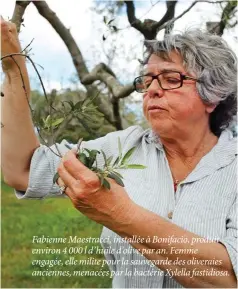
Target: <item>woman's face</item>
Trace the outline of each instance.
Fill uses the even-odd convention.
[[[167,137],[185,132],[194,132],[194,129],[200,124],[209,126],[208,121],[209,114],[214,110],[215,106],[209,106],[204,104],[198,94],[196,87],[196,81],[192,80],[183,80],[183,84],[182,87],[172,90],[163,90],[155,78],[150,85],[147,92],[143,96],[143,111],[153,130],[161,136]],[[181,56],[177,52],[173,51],[169,55],[171,60],[165,60],[153,53],[149,60],[144,74],[156,75],[169,70],[181,72],[183,74],[196,78],[196,76],[188,73],[185,69],[183,65]],[[155,109],[155,106],[159,106],[160,108]]]

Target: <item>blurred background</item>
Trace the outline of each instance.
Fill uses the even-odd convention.
[[[31,82],[31,100],[32,114],[35,128],[41,142],[48,146],[66,139],[75,144],[80,136],[87,140],[102,136],[112,131],[123,129],[135,124],[146,128],[147,124],[142,113],[142,96],[134,91],[133,80],[140,72],[140,61],[143,57],[143,43],[145,39],[163,39],[164,35],[191,28],[200,28],[221,35],[237,54],[237,1],[149,1],[100,1],[96,0],[78,1],[74,0],[22,1],[6,0],[1,2],[1,12],[4,19],[13,21],[19,27],[19,36],[24,52],[34,61],[43,81],[47,95],[44,95],[39,79],[29,61],[27,65]],[[56,237],[67,237],[71,235],[83,237],[99,237],[102,228],[76,211],[68,199],[53,199],[24,201],[16,199],[13,189],[2,182],[2,288],[108,288],[112,285],[109,277],[32,277],[32,235],[41,235]],[[76,270],[99,270],[96,266],[80,266]],[[55,108],[50,112],[52,128],[49,127],[49,105]],[[100,254],[94,254],[93,257],[100,259],[105,258]],[[57,256],[47,255],[41,258],[54,258]],[[237,130],[235,118],[233,128]],[[62,258],[66,260],[69,256],[65,254]],[[81,255],[82,259],[88,257]]]

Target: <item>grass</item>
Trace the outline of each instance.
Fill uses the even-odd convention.
[[[71,236],[86,237],[99,237],[101,232],[102,227],[84,216],[72,206],[70,200],[66,199],[25,200],[18,200],[14,194],[13,189],[2,183],[2,233],[1,238],[2,250],[1,255],[2,271],[1,288],[107,288],[111,286],[111,279],[108,277],[78,277],[74,276],[68,277],[58,277],[54,276],[46,277],[32,276],[33,270],[51,270],[70,271],[70,272],[83,270],[87,271],[100,270],[99,266],[88,265],[68,266],[55,266],[51,268],[47,267],[33,266],[31,263],[33,259],[39,259],[46,260],[50,259],[54,260],[58,257],[63,263],[70,257],[74,257],[78,260],[81,258],[93,257],[101,260],[105,258],[100,254],[71,254],[62,252],[65,247],[73,247],[85,246],[80,244],[33,244],[32,239],[34,235],[41,237],[42,235],[52,237],[67,237]],[[32,248],[47,248],[61,248],[61,255],[50,255],[46,254],[36,255],[32,254]],[[89,247],[101,245],[93,243],[84,245]],[[103,270],[108,270],[108,268],[103,268]]]

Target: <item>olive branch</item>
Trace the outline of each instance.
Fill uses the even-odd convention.
[[[110,178],[115,180],[117,184],[124,187],[123,176],[117,171],[123,169],[143,169],[147,167],[139,164],[129,164],[129,160],[136,148],[137,147],[133,147],[127,151],[123,156],[122,154],[122,150],[120,138],[118,138],[118,143],[119,155],[114,159],[113,154],[107,158],[103,150],[100,151],[96,150],[90,150],[86,148],[80,149],[81,144],[83,139],[79,140],[77,149],[76,154],[77,159],[82,163],[88,168],[97,174],[100,181],[100,185],[110,190],[110,184],[106,178]],[[99,169],[97,162],[97,155],[102,153],[104,161],[103,169]],[[53,180],[55,184],[59,177],[59,173],[56,173]],[[72,149],[67,143],[65,146],[70,149]]]
[[[25,96],[31,113],[33,122],[36,127],[39,136],[45,145],[57,156],[63,158],[58,147],[54,140],[54,130],[64,123],[68,117],[74,115],[82,124],[86,129],[90,131],[90,129],[84,121],[84,118],[91,120],[93,115],[101,117],[104,115],[97,110],[97,106],[93,105],[94,98],[97,97],[99,93],[93,98],[86,98],[82,101],[78,101],[75,105],[72,101],[65,101],[61,102],[63,108],[60,112],[53,107],[52,102],[49,101],[47,95],[41,76],[35,64],[29,55],[23,53],[30,44],[20,53],[14,53],[1,57],[1,61],[9,56],[14,61],[19,71],[22,83],[22,87],[25,93]],[[124,186],[123,176],[117,171],[123,169],[143,169],[147,167],[139,164],[129,164],[128,162],[136,147],[131,148],[122,156],[122,149],[120,139],[118,139],[118,146],[119,154],[113,162],[114,155],[107,158],[103,150],[100,151],[96,150],[90,150],[85,148],[81,149],[82,138],[78,142],[77,151],[76,155],[78,160],[82,162],[85,166],[97,174],[101,184],[104,188],[110,189],[110,184],[106,178],[114,179],[119,185]],[[23,75],[21,69],[14,56],[22,56],[28,59],[33,67],[40,81],[44,96],[49,107],[49,115],[37,123],[34,117],[34,111],[31,107],[28,97]],[[54,144],[58,153],[55,152],[45,141],[41,134],[41,130],[51,132]],[[97,155],[102,153],[104,161],[103,169],[100,169],[97,164]],[[54,184],[59,177],[59,173],[55,173],[53,180]],[[1,97],[4,97],[4,93],[1,91]],[[66,145],[67,148],[72,149],[71,147]],[[4,128],[4,126],[1,122],[1,127]],[[68,104],[68,109],[66,105],[66,104]],[[55,114],[52,113],[53,110]]]

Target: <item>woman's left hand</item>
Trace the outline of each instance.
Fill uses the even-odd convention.
[[[71,200],[75,208],[91,219],[113,230],[119,231],[122,226],[129,224],[129,217],[131,214],[131,209],[135,204],[129,197],[124,188],[119,185],[112,179],[106,179],[109,181],[111,188],[109,190],[101,186],[98,176],[93,172],[82,164],[76,157],[76,152],[73,149],[65,154],[59,166],[58,171],[60,178],[58,182],[61,186],[62,181],[66,188],[65,192]]]

